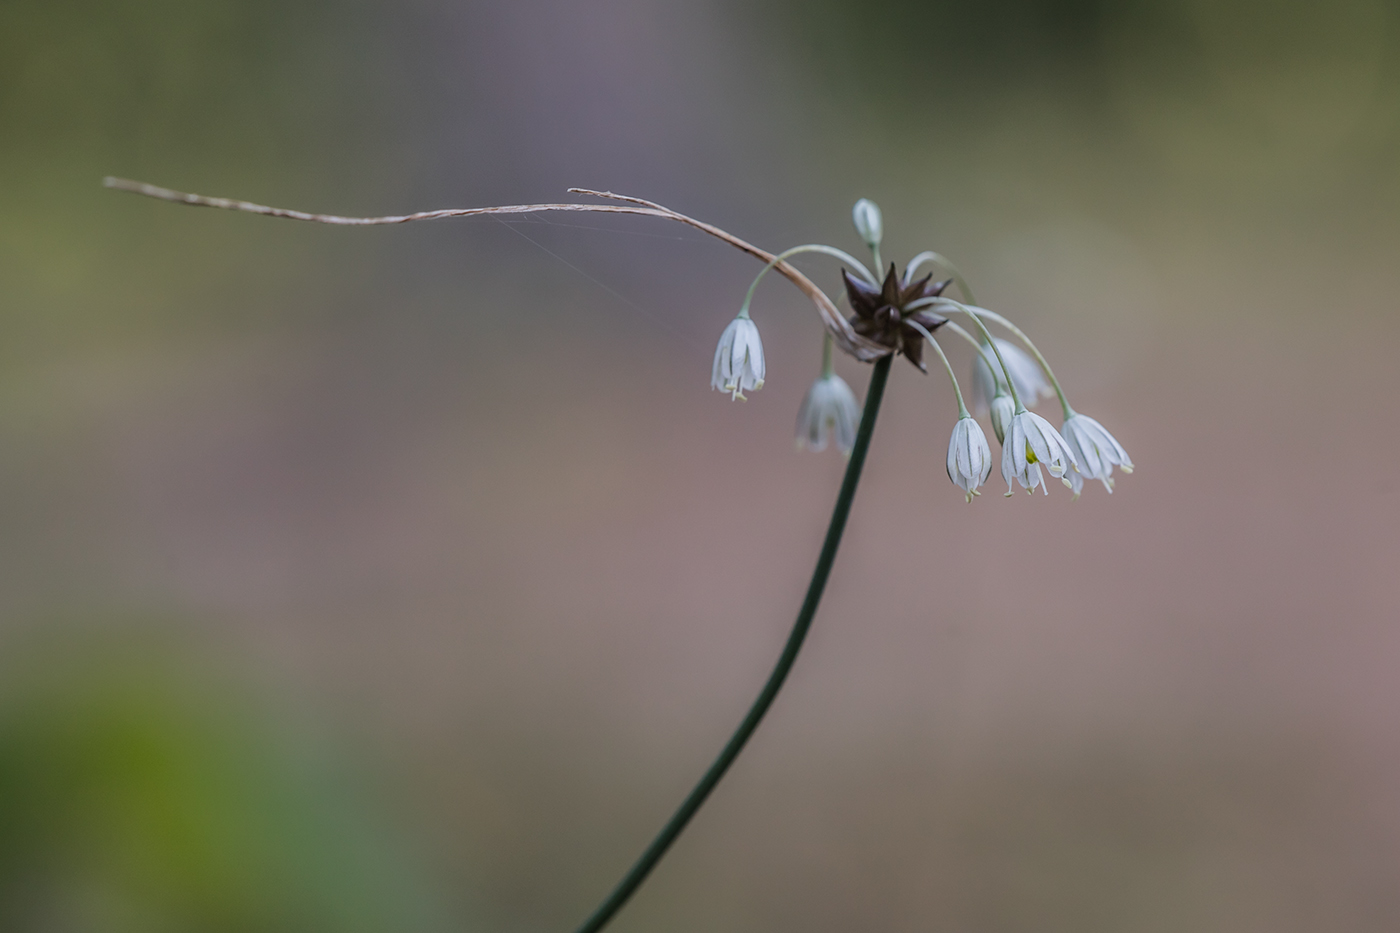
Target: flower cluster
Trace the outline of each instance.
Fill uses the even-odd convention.
[[[1113,485],[1112,473],[1115,466],[1130,474],[1134,466],[1125,449],[1099,422],[1074,411],[1041,353],[1020,330],[1000,316],[985,309],[960,305],[983,333],[974,364],[974,383],[979,401],[989,411],[994,430],[1003,447],[1002,474],[1011,496],[1016,481],[1029,493],[1038,486],[1048,495],[1048,486],[1041,473],[1041,465],[1052,476],[1060,479],[1079,498],[1086,478],[1100,480],[1111,494]],[[1044,418],[1024,407],[1057,395],[1065,418],[1059,432]],[[1009,341],[990,337],[982,320],[987,319],[1007,326],[1031,348],[1034,358]]]
[[[724,331],[716,351],[711,386],[741,400],[744,392],[763,387],[765,366],[761,341],[748,309],[759,280],[768,270],[795,253],[818,252],[841,258],[843,290],[853,312],[849,320],[829,319],[821,374],[803,398],[797,422],[797,446],[820,452],[834,436],[836,448],[848,454],[855,445],[860,414],[852,389],[832,370],[831,351],[836,325],[849,326],[844,335],[879,353],[902,355],[925,373],[924,343],[932,346],[951,379],[959,413],[948,445],[947,474],[970,503],[990,476],[993,454],[983,429],[966,407],[958,381],[933,331],[945,328],[973,344],[973,402],[977,412],[988,415],[998,442],[1002,445],[1001,472],[1010,497],[1017,483],[1029,493],[1038,487],[1048,494],[1048,481],[1041,470],[1062,481],[1078,499],[1086,480],[1099,480],[1111,494],[1115,467],[1128,474],[1134,467],[1125,449],[1098,421],[1074,411],[1043,355],[1018,327],[999,314],[976,306],[964,280],[946,259],[932,251],[917,255],[900,275],[893,263],[879,280],[856,259],[833,247],[807,244],[775,256],[756,279],[739,314]],[[873,254],[878,271],[883,227],[879,207],[863,198],[852,211],[856,230]],[[1058,398],[1064,415],[1060,430],[1030,408],[1050,398]],[[937,282],[931,273],[915,280],[916,269],[928,261],[943,266],[951,275]],[[991,334],[988,323],[1007,329],[1021,344]],[[949,322],[948,314],[964,315],[972,325],[969,330]],[[963,302],[946,297],[945,291],[956,282]]]

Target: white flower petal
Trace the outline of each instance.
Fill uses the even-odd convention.
[[[739,319],[735,318],[726,328],[722,334],[716,349],[712,372],[712,388],[717,390],[728,391],[731,383],[733,345],[738,331]]]
[[[1008,487],[1008,496],[1013,490],[1014,480],[1019,476],[1021,469],[1016,462],[1015,424],[1013,419],[1012,424],[1008,426],[1008,437],[1003,441],[1001,469],[1002,475]]]
[[[733,398],[742,398],[742,391],[762,388],[765,368],[762,346],[756,325],[746,317],[736,317],[726,328],[718,342],[712,373],[712,388],[730,392]]]
[[[1112,476],[1114,465],[1120,465],[1125,472],[1132,472],[1132,463],[1122,445],[1100,424],[1092,418],[1075,413],[1063,425],[1064,436],[1071,451],[1079,460],[1079,469],[1084,479],[1099,479],[1108,491],[1112,493]]]
[[[985,481],[990,471],[990,448],[980,425],[970,417],[962,417],[956,424],[950,437],[946,461],[948,477],[963,490],[968,501],[978,494],[977,490]]]
[[[1022,411],[1014,415],[1008,428],[1008,437],[1003,445],[1002,472],[1008,484],[1008,494],[1013,488],[1013,480],[1019,481],[1028,491],[1040,485],[1048,495],[1048,487],[1041,473],[1042,466],[1053,477],[1063,477],[1075,467],[1075,455],[1063,438],[1045,419],[1033,412]]]

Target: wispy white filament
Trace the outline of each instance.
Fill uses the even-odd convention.
[[[743,392],[762,388],[764,383],[765,365],[762,345],[756,325],[747,315],[741,314],[730,323],[723,333],[717,346],[712,372],[712,388],[730,393],[733,399],[745,399]]]
[[[797,419],[796,437],[798,447],[816,451],[824,450],[833,434],[838,450],[847,455],[853,449],[860,420],[860,408],[850,387],[840,376],[830,373],[815,380],[803,399]]]

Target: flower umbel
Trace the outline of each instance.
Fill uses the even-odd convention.
[[[914,321],[929,333],[946,323],[947,319],[928,310],[903,311],[906,306],[921,299],[939,297],[952,279],[934,283],[931,274],[907,286],[902,284],[892,263],[886,278],[880,288],[852,276],[848,271],[842,270],[848,298],[855,315],[849,320],[855,332],[906,356],[916,366],[927,373],[922,357],[924,333],[907,322]]]
[[[583,211],[651,217],[686,224],[765,262],[738,315],[724,331],[715,354],[711,386],[741,399],[744,391],[762,388],[765,375],[763,347],[747,309],[759,279],[771,268],[789,280],[813,302],[825,329],[822,375],[807,394],[798,422],[799,442],[821,450],[835,432],[836,444],[851,453],[806,595],[776,664],[734,733],[675,812],[618,883],[578,929],[576,933],[600,933],[652,872],[733,764],[765,716],[788,677],[818,610],[852,507],[895,355],[903,354],[923,370],[922,341],[929,341],[949,375],[959,415],[949,445],[946,471],[970,501],[989,475],[991,454],[985,435],[969,414],[951,363],[932,332],[948,322],[930,309],[952,310],[970,315],[978,335],[952,327],[982,352],[1000,351],[1002,362],[978,360],[980,401],[992,404],[994,426],[1003,442],[1002,471],[1010,494],[1017,479],[1029,491],[1044,484],[1042,465],[1078,492],[1085,478],[1098,478],[1111,490],[1114,465],[1129,473],[1133,465],[1121,445],[1095,420],[1075,414],[1044,355],[1011,320],[976,306],[967,282],[946,258],[929,250],[913,257],[902,284],[892,268],[882,283],[858,260],[835,247],[808,243],[774,255],[720,229],[647,200],[584,188],[570,191],[609,203],[548,203],[448,209],[369,218],[307,213],[225,198],[211,198],[108,177],[106,186],[168,201],[334,225],[392,225],[444,217],[517,216],[547,211]],[[856,317],[844,321],[831,298],[786,260],[802,253],[820,253],[840,260],[863,277],[860,281],[845,272],[845,285]],[[850,388],[832,372],[830,357],[834,345],[873,368],[859,415]],[[864,199],[856,205],[852,219],[880,269],[882,222],[878,207]],[[949,282],[909,281],[923,262],[935,262],[952,273],[965,304],[941,296]],[[1026,407],[1052,392],[1064,407],[1064,436]],[[986,321],[1007,329],[1034,355],[1034,363],[1012,344],[993,338]]]
[[[1000,338],[995,338],[996,347],[1005,363],[1017,392],[1026,406],[1032,406],[1042,399],[1052,397],[1054,392],[1037,362],[1033,358],[1010,341]],[[1006,382],[995,353],[984,343],[985,353],[976,353],[974,361],[974,398],[976,410],[985,412],[989,404],[998,394],[998,386]],[[992,361],[989,367],[987,357]]]
[[[824,450],[833,434],[838,451],[848,455],[853,448],[860,419],[860,408],[851,389],[841,377],[829,372],[815,380],[803,399],[797,419],[796,433],[797,447],[816,451]]]
[[[1061,436],[1047,420],[1033,412],[1022,410],[1013,416],[1003,443],[1001,470],[1003,477],[1008,484],[1007,496],[1013,495],[1013,481],[1018,481],[1029,492],[1039,485],[1048,496],[1048,490],[1043,483],[1040,467],[1042,463],[1053,477],[1061,477],[1077,465],[1075,456]]]
[[[720,338],[715,355],[712,372],[712,389],[730,392],[733,399],[745,399],[744,391],[761,389],[764,383],[765,365],[762,345],[757,328],[747,314],[742,314],[730,322]]]
[[[992,456],[988,442],[982,429],[976,420],[966,415],[958,420],[951,436],[947,456],[947,472],[951,480],[964,491],[966,501],[970,503],[974,497],[980,495],[978,488],[988,478],[992,465]]]
[[[1115,465],[1119,466],[1124,473],[1132,473],[1133,465],[1125,449],[1102,425],[1092,418],[1074,412],[1063,423],[1061,433],[1068,447],[1074,456],[1077,468],[1066,475],[1065,479],[1077,498],[1081,492],[1085,479],[1099,479],[1109,493],[1113,492],[1112,472]]]

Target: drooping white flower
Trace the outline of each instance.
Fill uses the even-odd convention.
[[[727,326],[717,345],[712,372],[712,389],[731,392],[731,398],[744,399],[743,391],[761,389],[764,383],[765,365],[762,345],[756,326],[746,313],[742,313]]]
[[[947,456],[947,472],[950,479],[964,491],[967,502],[971,502],[974,496],[980,495],[977,488],[985,482],[992,468],[992,456],[988,442],[980,425],[969,416],[963,416],[956,424],[950,439]]]
[[[1003,393],[993,398],[990,407],[990,419],[999,442],[1004,444],[1006,431],[1012,419],[1015,409],[1014,401],[1010,395]]]
[[[1110,494],[1113,490],[1112,472],[1115,465],[1119,466],[1124,473],[1132,473],[1133,465],[1126,451],[1116,439],[1094,419],[1074,412],[1063,424],[1061,433],[1076,462],[1077,469],[1071,470],[1065,478],[1076,498],[1080,495],[1085,479],[1099,479]]]
[[[809,389],[802,402],[797,419],[796,436],[798,448],[820,451],[824,450],[833,434],[837,448],[843,453],[850,453],[854,446],[861,413],[854,394],[846,382],[836,374],[832,373],[818,378]]]
[[[994,338],[995,345],[1010,372],[1012,382],[1024,405],[1031,407],[1043,398],[1050,398],[1054,392],[1038,363],[1034,358],[1009,341],[1001,338]],[[1002,376],[1002,369],[991,346],[984,342],[981,347],[986,353],[978,352],[974,360],[974,401],[977,412],[986,412],[989,404],[997,394],[998,377]],[[987,356],[996,367],[995,371],[988,365]]]
[[[1048,496],[1048,489],[1043,484],[1040,468],[1042,463],[1053,477],[1062,477],[1077,465],[1075,455],[1061,436],[1047,420],[1033,412],[1023,411],[1014,415],[1008,428],[1002,450],[1002,476],[1008,484],[1007,497],[1013,494],[1013,481],[1018,481],[1029,492],[1039,485]]]

